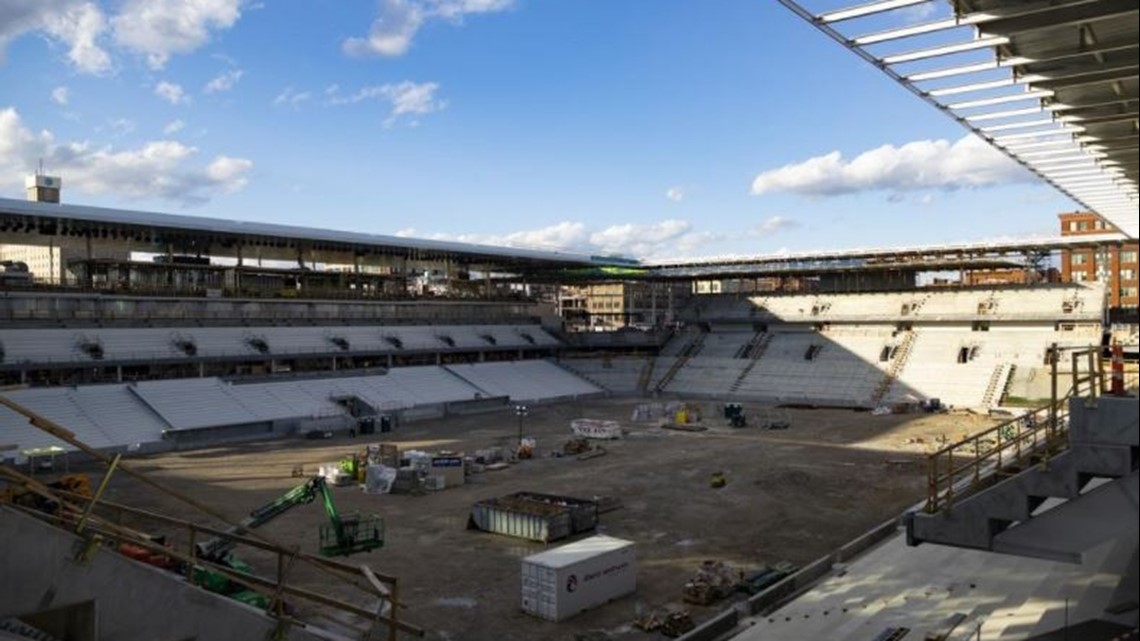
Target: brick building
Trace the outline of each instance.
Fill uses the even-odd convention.
[[[1108,284],[1109,294],[1109,307],[1114,308],[1130,308],[1134,311],[1140,303],[1138,296],[1138,243],[1134,240],[1126,242],[1105,244],[1094,248],[1084,248],[1064,250],[1061,255],[1061,277],[1064,282],[1102,281]],[[1089,212],[1070,212],[1059,214],[1062,236],[1102,234],[1112,230],[1097,214]]]

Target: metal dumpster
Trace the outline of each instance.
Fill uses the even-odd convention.
[[[555,541],[578,533],[592,530],[597,526],[598,510],[596,501],[571,497],[527,492],[518,492],[513,494],[479,501],[473,504],[467,525],[468,529],[476,529],[541,542]]]

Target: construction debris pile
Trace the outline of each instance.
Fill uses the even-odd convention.
[[[722,561],[709,561],[702,562],[701,566],[690,580],[685,583],[682,589],[682,597],[685,602],[698,605],[708,605],[729,596],[735,590],[740,577],[738,572]]]

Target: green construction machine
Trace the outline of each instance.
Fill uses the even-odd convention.
[[[236,526],[229,528],[226,532],[231,535],[241,535],[264,524],[296,506],[312,503],[319,495],[329,522],[322,525],[319,534],[319,552],[325,556],[346,556],[375,549],[383,546],[383,520],[375,515],[362,516],[357,513],[343,516],[338,512],[324,476],[314,476],[272,501],[254,510]],[[268,607],[268,600],[258,593],[247,590],[229,580],[223,575],[201,568],[195,568],[194,581],[207,589],[259,607]],[[196,551],[199,558],[224,565],[242,573],[251,573],[251,567],[231,553],[237,542],[225,537],[217,537],[197,544]]]

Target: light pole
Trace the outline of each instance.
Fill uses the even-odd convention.
[[[518,418],[518,446],[521,448],[523,436],[523,419],[528,413],[528,408],[524,405],[516,405],[514,408],[515,413]]]

